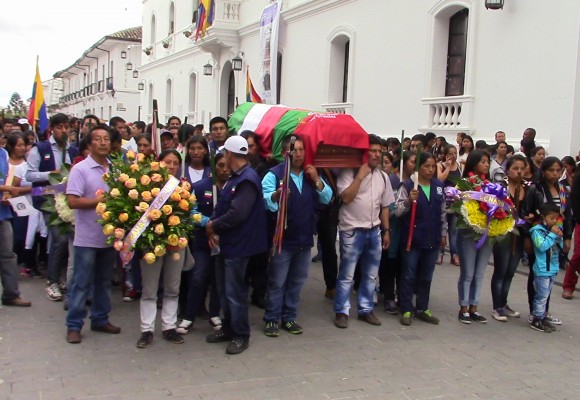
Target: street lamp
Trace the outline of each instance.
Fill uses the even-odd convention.
[[[123,50],[120,54],[121,54],[121,59],[126,59],[127,57],[127,52]]]
[[[485,5],[486,9],[490,9],[495,10],[503,9],[504,4],[504,0],[485,0]]]
[[[203,66],[203,74],[206,76],[212,76],[213,74],[213,64],[215,63],[213,59],[209,58],[208,63]]]
[[[138,74],[138,70],[134,70],[133,73],[133,78],[138,78],[139,72]]]
[[[126,70],[131,71],[133,68],[133,64],[129,61],[126,65]]]
[[[138,89],[139,91],[143,91],[145,86],[144,81],[142,81],[138,83]]]
[[[244,54],[243,52],[238,52],[236,56],[231,60],[232,62],[232,67],[234,71],[241,71],[242,69],[243,63],[243,59],[241,56],[245,55]]]

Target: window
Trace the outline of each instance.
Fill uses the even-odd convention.
[[[447,59],[446,81],[445,88],[445,96],[459,96],[464,94],[467,43],[468,21],[469,13],[467,9],[463,9],[453,15],[449,20],[449,33]]]
[[[151,45],[154,45],[156,41],[156,20],[155,15],[152,15],[151,20],[150,42]]]
[[[282,63],[283,57],[281,52],[277,52],[277,75],[276,90],[277,90],[276,97],[276,104],[280,104],[281,102],[281,86],[282,78],[281,80],[282,74]]]
[[[188,108],[190,112],[194,112],[196,109],[196,104],[197,80],[196,75],[197,74],[193,73],[190,75],[189,84],[189,106]]]
[[[197,24],[198,12],[199,1],[197,0],[192,0],[192,24],[196,25]]]
[[[175,31],[175,7],[173,1],[170,5],[169,12],[169,35],[173,34]]]
[[[151,83],[149,84],[148,93],[148,106],[151,107],[152,107],[154,95],[154,88],[153,83]],[[151,108],[151,115],[153,110]]]
[[[231,70],[229,76],[228,84],[227,105],[227,116],[231,115],[235,110],[235,79],[234,72],[235,71]]]
[[[331,42],[330,56],[329,91],[329,102],[331,103],[348,102],[348,92],[350,53],[350,38],[343,34],[342,34],[335,37]]]
[[[165,111],[168,115],[172,113],[172,83],[171,79],[168,79],[166,83],[166,94]]]

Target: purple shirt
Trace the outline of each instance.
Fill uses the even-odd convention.
[[[102,178],[105,173],[108,172],[108,167],[104,167],[98,163],[89,155],[86,159],[78,163],[72,168],[70,173],[66,191],[66,195],[74,195],[93,199],[96,198],[96,192],[100,189],[108,192],[108,188]],[[84,247],[101,248],[112,247],[106,243],[106,237],[102,231],[102,226],[96,221],[100,219],[96,212],[95,208],[87,209],[75,209],[75,227],[74,246]]]

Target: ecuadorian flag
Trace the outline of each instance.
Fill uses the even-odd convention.
[[[256,91],[253,85],[249,74],[249,70],[247,70],[246,87],[246,101],[248,102],[259,103],[263,103],[262,99]]]
[[[40,78],[38,62],[38,56],[37,58],[36,69],[36,73],[34,82],[30,107],[28,115],[28,122],[33,130],[35,126],[35,121],[38,121],[39,125],[39,132],[44,132],[48,127],[48,121],[46,105],[44,99],[43,89],[42,82]]]
[[[196,25],[197,23],[196,37],[195,39],[196,41],[201,37],[205,36],[207,28],[208,28],[213,24],[215,13],[215,0],[199,0],[197,20]]]

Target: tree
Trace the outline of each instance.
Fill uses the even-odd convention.
[[[22,99],[19,93],[14,92],[11,96],[9,103],[6,110],[6,117],[10,118],[19,117],[25,117],[28,113],[28,108]]]

